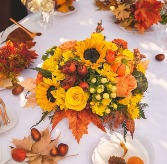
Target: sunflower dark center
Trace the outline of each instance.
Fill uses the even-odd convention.
[[[98,51],[94,48],[90,49],[88,49],[84,51],[84,59],[86,60],[90,60],[92,64],[93,63],[97,63],[95,62],[99,59],[100,55]]]
[[[55,86],[50,86],[47,91],[47,98],[50,102],[54,103],[56,99],[55,99],[51,93],[51,91],[55,90]]]

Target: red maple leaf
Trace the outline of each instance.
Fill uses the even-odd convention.
[[[160,11],[163,6],[163,3],[159,1],[155,0],[139,0],[141,1],[137,1],[135,5],[135,11],[134,15],[137,22],[137,26],[138,30],[142,33],[147,29],[151,27],[153,24],[157,24],[157,23],[162,20],[161,19]]]
[[[83,134],[88,134],[88,127],[89,123],[93,123],[100,129],[105,132],[105,129],[103,125],[102,121],[97,115],[93,113],[88,109],[84,109],[84,110],[77,112],[79,111],[70,110],[64,111],[57,111],[54,116],[52,120],[53,123],[52,128],[53,130],[59,122],[64,118],[68,118],[69,120],[69,129],[71,129],[73,135],[79,144],[80,139],[82,138]]]

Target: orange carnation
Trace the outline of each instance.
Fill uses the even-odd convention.
[[[41,73],[39,71],[36,78],[36,83],[37,85],[41,82],[43,81],[43,77]]]
[[[61,50],[65,51],[66,50],[73,50],[76,44],[76,41],[68,41],[66,42],[65,42],[59,46]]]
[[[130,97],[132,93],[130,92],[133,90],[137,87],[137,83],[135,77],[129,74],[128,75],[121,77],[117,77],[116,80],[117,84],[116,85],[116,89],[117,87],[116,93],[117,97]]]

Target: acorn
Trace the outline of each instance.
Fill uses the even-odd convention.
[[[65,156],[67,153],[69,148],[67,144],[61,143],[59,144],[57,149],[60,156]]]
[[[13,96],[14,95],[18,95],[22,93],[24,89],[25,88],[20,85],[21,84],[16,84],[13,90],[12,91]]]
[[[31,135],[33,140],[38,141],[41,139],[41,134],[36,128],[32,128],[31,131]]]
[[[20,162],[24,161],[24,160],[26,157],[26,150],[21,148],[13,148],[11,151],[11,155],[12,157],[15,161]]]
[[[165,59],[165,55],[163,54],[157,54],[155,57],[155,59],[159,61],[163,61]]]
[[[50,155],[54,157],[54,156],[58,156],[59,155],[58,151],[56,147],[52,148],[50,151]]]

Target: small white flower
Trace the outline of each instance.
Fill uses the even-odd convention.
[[[108,108],[106,108],[105,113],[108,114],[112,111]]]
[[[98,93],[96,96],[96,100],[101,100],[101,97]]]
[[[111,90],[113,93],[116,92],[116,88],[117,90],[116,86],[112,86]]]
[[[112,93],[110,94],[111,98],[116,98],[116,93]]]
[[[104,93],[103,96],[104,99],[109,99],[109,94],[108,93]]]
[[[94,93],[95,91],[95,89],[94,88],[90,88],[90,93]]]
[[[102,93],[103,91],[103,89],[99,88],[97,89],[97,93]]]
[[[100,80],[102,81],[100,82],[104,84],[108,82],[107,78],[103,78]]]
[[[108,84],[107,87],[107,88],[111,90],[112,88],[112,84]]]
[[[117,104],[113,104],[113,108],[116,109],[117,109]]]
[[[92,83],[96,83],[97,79],[96,81],[96,78],[92,78],[91,81]]]

